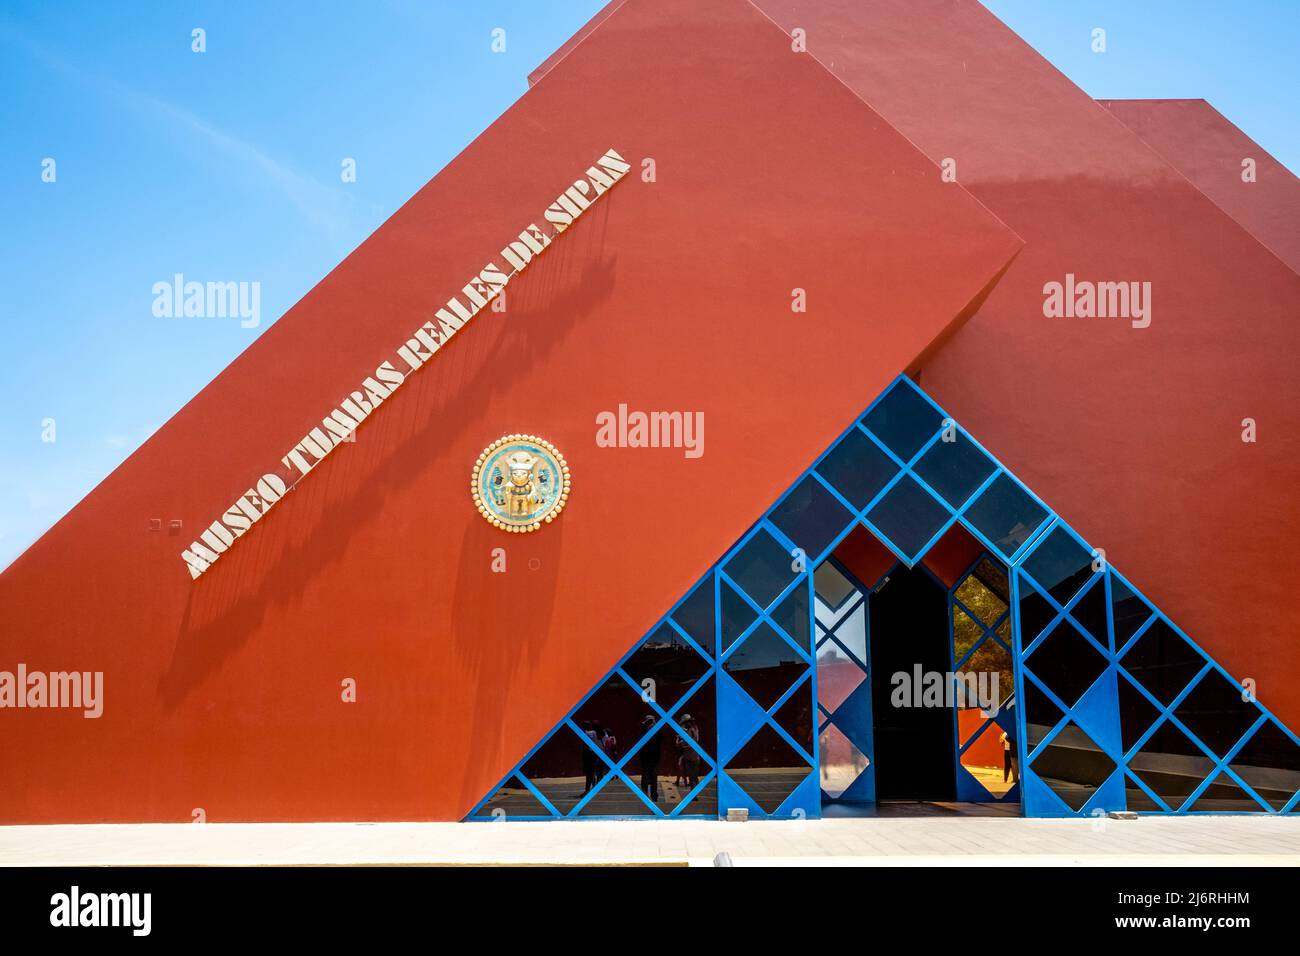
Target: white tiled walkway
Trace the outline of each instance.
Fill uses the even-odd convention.
[[[1300,815],[1288,817],[1217,817],[1143,818],[1131,821],[1035,820],[1008,818],[831,819],[818,821],[733,823],[706,821],[588,822],[386,823],[20,826],[0,827],[0,865],[193,864],[393,864],[684,863],[709,866],[722,851],[738,866],[765,863],[808,865],[847,864],[874,865],[956,864],[1013,865],[1173,864],[1300,865]]]

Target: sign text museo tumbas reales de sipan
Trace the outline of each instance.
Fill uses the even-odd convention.
[[[488,304],[551,243],[553,237],[561,234],[592,204],[627,173],[631,166],[611,148],[544,211],[544,220],[552,227],[547,231],[532,222],[500,252],[510,271],[491,261],[425,323],[396,352],[407,368],[403,371],[391,360],[383,361],[363,382],[334,408],[280,460],[290,476],[289,481],[276,472],[264,474],[181,554],[192,578],[198,578],[281,499],[289,487],[307,473],[356,430],[359,425],[415,371],[424,366],[443,345]]]

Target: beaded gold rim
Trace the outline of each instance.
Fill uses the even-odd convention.
[[[564,509],[571,489],[571,478],[569,468],[564,457],[554,445],[538,436],[523,434],[511,434],[499,438],[484,449],[477,459],[472,472],[471,490],[476,510],[492,525],[504,531],[515,533],[527,533],[537,531],[545,524],[552,522]],[[480,473],[486,460],[501,446],[517,442],[526,442],[544,449],[553,456],[560,469],[562,485],[558,499],[542,519],[529,524],[513,525],[499,519],[487,506],[480,495],[479,486]]]

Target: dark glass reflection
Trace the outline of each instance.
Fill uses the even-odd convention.
[[[1145,732],[1153,725],[1160,715],[1160,711],[1124,676],[1120,675],[1117,680],[1119,711],[1123,748],[1126,754],[1130,751]]]
[[[1025,711],[1027,752],[1031,753],[1062,718],[1063,712],[1030,680],[1025,680],[1022,695]]]
[[[511,775],[491,796],[474,815],[477,818],[499,818],[510,819],[543,817],[548,819],[552,815],[515,775]]]
[[[1116,763],[1080,728],[1072,721],[1055,737],[1033,761],[1031,766],[1041,779],[1074,811],[1081,810],[1097,789],[1115,771]]]
[[[795,577],[792,556],[765,530],[759,529],[754,535],[726,564],[723,569],[757,604],[766,609]]]
[[[721,646],[724,653],[744,632],[758,616],[757,612],[724,581],[720,581],[720,602]]]
[[[1088,631],[1102,647],[1109,647],[1109,641],[1107,627],[1107,604],[1104,579],[1099,574],[1092,584],[1070,612],[1074,619]]]
[[[689,643],[668,624],[664,624],[642,643],[624,664],[623,669],[636,685],[641,686],[643,699],[654,701],[669,711],[677,702],[709,669],[710,665]]]
[[[808,667],[808,663],[766,623],[762,621],[722,666],[765,710],[771,707]]]
[[[1061,619],[1057,625],[1043,640],[1026,659],[1025,664],[1036,676],[1068,706],[1073,706],[1103,672],[1107,665],[1106,660],[1068,620]]]
[[[914,468],[916,474],[944,498],[955,509],[959,509],[966,501],[993,472],[996,466],[976,445],[960,432],[953,432],[954,441],[946,441],[942,438],[931,446]]]
[[[868,519],[909,559],[917,558],[926,545],[942,528],[949,517],[949,513],[909,476],[903,476],[867,514]]]
[[[1129,811],[1141,813],[1148,812],[1167,812],[1167,808],[1159,804],[1127,774],[1125,778],[1126,807]]]
[[[709,759],[701,762],[698,775],[702,777],[706,774],[716,754],[717,728],[716,713],[716,690],[714,681],[711,677],[692,695],[684,703],[674,719],[681,729],[696,742]],[[677,750],[683,752],[687,749],[680,733],[674,745]]]
[[[769,520],[803,551],[810,562],[816,560],[855,517],[812,475],[807,475],[771,513]]]
[[[1144,783],[1174,810],[1178,809],[1214,768],[1214,762],[1171,722],[1166,719],[1156,731],[1128,761],[1129,769],[1142,779]]]
[[[616,672],[582,704],[572,716],[573,721],[591,742],[593,750],[600,750],[611,763],[617,763],[647,731],[642,720],[651,710],[643,700],[639,689],[635,689]],[[594,751],[584,764],[584,776],[593,772],[598,776],[604,776],[606,765]]]
[[[607,772],[607,766],[596,753],[565,724],[559,727],[522,767],[521,772],[556,808],[562,814],[567,814],[576,804]]]
[[[727,774],[768,814],[774,813],[807,776],[811,768],[770,725],[765,723],[726,766]]]
[[[798,689],[774,712],[773,718],[810,756],[813,752],[813,702],[811,681],[807,681]]]
[[[1242,789],[1238,783],[1225,773],[1220,773],[1206,789],[1196,799],[1189,808],[1189,812],[1223,813],[1228,812],[1261,812],[1267,809]]]
[[[714,599],[714,582],[712,572],[691,593],[671,616],[707,653],[716,654]]]
[[[654,811],[649,807],[618,777],[614,776],[577,812],[578,817],[608,816],[621,817],[654,816]]]
[[[1027,648],[1033,641],[1055,618],[1057,613],[1046,599],[1030,585],[1026,579],[1021,578],[1020,621],[1022,648]]]
[[[1243,700],[1243,688],[1227,679],[1217,670],[1211,670],[1202,677],[1175,710],[1175,715],[1187,728],[1220,757],[1225,756],[1237,743],[1245,732],[1262,716],[1262,712],[1254,703]]]
[[[634,753],[626,766],[625,772],[649,799],[664,813],[669,813],[681,801],[686,791],[677,786],[677,779],[681,776],[676,765],[677,755],[676,743],[678,736],[675,730],[664,721],[655,725],[654,731]],[[647,729],[653,725],[653,718],[647,717],[643,723]]]
[[[817,466],[816,471],[858,509],[863,508],[888,482],[898,470],[897,465],[873,442],[856,427],[846,434]]]
[[[900,381],[879,401],[863,419],[863,423],[905,463],[937,432],[943,420],[939,412],[906,382]]]
[[[1230,765],[1232,770],[1275,809],[1280,811],[1300,788],[1300,746],[1270,718],[1251,737],[1234,757]]]
[[[1044,589],[1063,606],[1094,576],[1091,555],[1059,524],[1041,539],[1023,564],[1023,568],[1031,575],[1039,586]]]
[[[1148,605],[1131,590],[1117,577],[1111,574],[1111,599],[1113,626],[1117,650],[1122,649],[1124,645],[1150,616],[1152,612]]]
[[[992,483],[968,508],[965,514],[967,520],[990,540],[1008,558],[1030,538],[1047,516],[1048,512],[1034,500],[1006,473],[1001,473]]]
[[[773,618],[789,637],[807,651],[811,646],[810,619],[810,612],[807,588],[801,584],[790,593],[772,613]]]
[[[699,789],[699,793],[689,801],[681,811],[678,816],[702,816],[716,818],[718,814],[717,787],[716,778],[710,780]]]
[[[1157,619],[1142,635],[1121,659],[1121,664],[1133,677],[1165,705],[1170,704],[1206,664],[1206,660],[1162,619]]]

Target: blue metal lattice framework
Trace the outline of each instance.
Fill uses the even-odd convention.
[[[754,817],[819,816],[818,759],[813,572],[855,527],[864,526],[910,568],[955,525],[961,524],[1010,572],[1009,612],[981,625],[982,637],[1006,649],[1005,620],[1010,615],[1016,705],[1003,710],[998,722],[1016,742],[1019,794],[1025,816],[1085,815],[1128,808],[1144,812],[1294,812],[1300,799],[1300,741],[1220,667],[909,379],[899,376],[617,666],[471,812],[468,819],[675,816],[712,818],[742,806]],[[627,748],[600,743],[601,716],[636,712],[639,718]],[[961,799],[979,792],[962,783],[961,753],[976,739],[971,735],[954,755]],[[665,780],[677,771],[672,784],[644,786],[645,778]],[[955,595],[950,589],[950,606],[970,612]],[[664,750],[688,759],[663,763]]]

